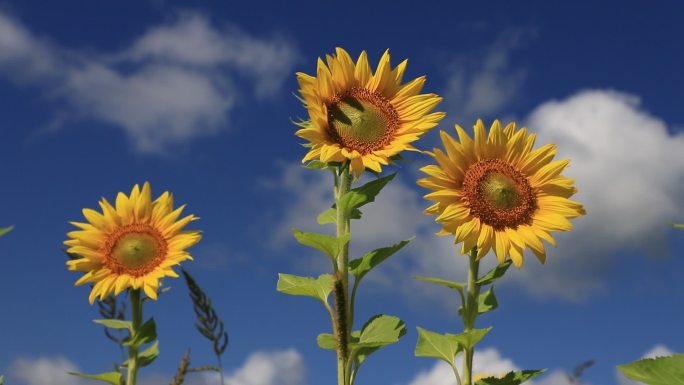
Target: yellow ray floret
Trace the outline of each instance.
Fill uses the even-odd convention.
[[[533,150],[536,135],[528,132],[526,128],[516,129],[515,122],[503,127],[495,120],[488,133],[482,121],[478,120],[474,128],[474,138],[470,137],[459,125],[455,126],[458,140],[444,131],[440,132],[444,149],[435,149],[431,154],[438,164],[421,168],[428,177],[418,180],[419,185],[432,191],[424,197],[435,203],[426,209],[427,214],[437,215],[436,221],[442,225],[442,230],[437,234],[454,236],[456,243],[462,243],[462,254],[477,247],[477,259],[481,258],[493,249],[501,264],[508,256],[518,268],[522,266],[524,249],[529,248],[541,262],[545,262],[546,254],[543,240],[555,246],[555,240],[551,235],[551,231],[569,231],[572,227],[569,219],[584,215],[585,211],[582,205],[569,199],[576,191],[572,179],[560,175],[570,162],[566,160],[553,160],[557,149],[552,143]]]
[[[171,267],[185,260],[193,258],[185,250],[199,241],[201,236],[199,231],[181,231],[188,223],[197,219],[193,214],[179,219],[184,206],[173,210],[173,197],[169,192],[165,192],[152,202],[150,185],[146,182],[141,190],[136,184],[128,197],[125,193],[118,193],[114,207],[104,197],[99,203],[102,212],[86,208],[82,210],[87,223],[70,222],[80,230],[68,232],[68,239],[63,243],[68,246],[68,252],[79,257],[67,262],[68,270],[85,272],[75,285],[90,283],[94,284],[88,300],[92,304],[97,297],[101,300],[111,293],[117,295],[126,288],[142,289],[149,298],[156,299],[160,281],[164,277],[178,277]]]
[[[371,70],[365,50],[355,62],[343,48],[336,48],[336,55],[328,55],[325,62],[319,57],[316,76],[297,73],[301,96],[309,115],[309,120],[301,123],[302,128],[295,134],[308,141],[306,145],[309,149],[302,161],[319,160],[325,162],[350,162],[350,169],[358,178],[366,168],[380,173],[382,165],[387,165],[394,156],[405,150],[416,150],[411,144],[439,122],[446,115],[441,112],[430,113],[443,99],[435,94],[420,94],[425,81],[424,76],[402,84],[403,75],[407,64],[406,59],[395,68],[391,68],[389,50],[384,53],[375,71]]]

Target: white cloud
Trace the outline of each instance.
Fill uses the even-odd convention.
[[[46,357],[36,358],[37,359],[21,358],[17,359],[11,363],[8,369],[7,377],[11,380],[7,383],[15,383],[18,385],[79,385],[83,383],[79,378],[68,374],[70,372],[79,372],[78,367],[68,359],[61,357],[50,358]]]
[[[230,373],[226,373],[224,378],[227,385],[305,385],[304,376],[305,369],[301,355],[295,349],[287,349],[289,350],[266,352],[258,352],[251,354],[240,368],[236,369]],[[215,383],[219,375],[205,373],[204,378],[206,385]]]
[[[293,349],[276,351],[261,351],[250,354],[242,366],[231,371],[224,372],[224,384],[229,385],[305,385],[305,368],[301,355]],[[220,375],[215,372],[203,372],[199,373],[188,373],[183,383],[187,385],[215,385],[220,383]],[[168,385],[175,373],[170,375],[154,374],[145,375],[140,384],[151,385]]]
[[[137,150],[149,153],[157,152],[198,137],[214,135],[229,126],[230,113],[235,107],[237,98],[254,97],[261,99],[275,95],[298,59],[297,49],[288,41],[280,37],[265,38],[248,35],[236,27],[215,27],[206,16],[196,13],[182,12],[164,24],[150,28],[147,32],[121,51],[96,53],[62,47],[36,36],[18,21],[0,10],[0,74],[23,85],[29,84],[42,90],[53,102],[66,105],[71,119],[88,118],[102,121],[123,128]],[[246,81],[253,90],[253,95],[240,89],[235,85]],[[63,122],[66,118],[58,116],[55,122]]]
[[[516,370],[521,370],[510,359],[502,357],[499,351],[494,348],[487,348],[476,352],[473,358],[473,374],[483,374],[498,375],[507,373]],[[409,385],[453,385],[455,382],[455,376],[450,366],[441,360],[434,364],[430,370],[421,372],[415,376]],[[462,356],[458,355],[456,365],[461,375],[462,360]]]
[[[649,358],[653,358],[672,355],[674,352],[666,346],[662,344],[657,344],[644,354],[641,359]],[[616,378],[619,385],[644,385],[643,383],[631,380],[624,376],[620,371],[616,369]]]
[[[478,118],[485,118],[500,112],[519,96],[527,72],[522,68],[510,65],[510,57],[513,51],[518,48],[529,32],[521,30],[509,30],[504,33],[490,46],[482,52],[461,57],[455,60],[449,68],[447,86],[443,93],[449,114],[463,124],[468,125],[468,122],[473,122]]]
[[[512,371],[521,370],[511,359],[503,357],[497,349],[493,348],[486,348],[476,352],[473,361],[473,374],[502,375]],[[440,360],[433,365],[431,369],[418,373],[411,381],[408,385],[453,385],[455,382],[455,376],[449,365]],[[555,370],[547,374],[545,374],[525,383],[531,385],[577,385],[569,380],[565,372],[561,370]],[[462,355],[459,355],[456,360],[456,366],[462,374]],[[592,385],[586,382],[581,383],[585,385]]]
[[[637,97],[611,91],[596,90],[581,92],[564,100],[547,102],[536,108],[527,119],[528,128],[538,133],[538,143],[558,143],[559,157],[571,159],[571,164],[565,174],[576,179],[579,193],[573,198],[585,204],[588,215],[574,221],[575,230],[559,235],[558,249],[549,248],[547,267],[531,262],[515,277],[533,293],[542,296],[560,296],[572,299],[580,299],[604,287],[604,278],[611,269],[619,252],[635,248],[648,254],[666,248],[665,237],[672,223],[684,215],[684,200],[680,197],[684,186],[684,134],[670,134],[665,123],[643,110]]]

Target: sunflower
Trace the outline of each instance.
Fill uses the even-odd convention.
[[[431,154],[439,164],[426,166],[420,170],[429,176],[419,180],[417,184],[433,191],[424,197],[435,203],[426,209],[425,213],[437,215],[436,221],[442,225],[439,235],[454,235],[456,244],[462,242],[462,253],[466,253],[476,246],[478,261],[493,248],[499,263],[503,263],[508,255],[517,267],[522,267],[524,249],[529,247],[539,260],[543,263],[547,257],[542,239],[555,246],[555,240],[551,235],[551,231],[569,231],[572,227],[569,219],[586,214],[582,205],[569,199],[578,190],[573,186],[574,180],[559,174],[570,164],[568,160],[553,160],[557,147],[552,143],[533,150],[536,136],[525,128],[517,130],[514,122],[504,128],[495,120],[488,133],[480,119],[474,127],[474,140],[457,124],[456,129],[460,143],[444,131],[440,132],[445,151],[436,148]]]
[[[442,112],[428,113],[441,102],[442,98],[434,94],[420,94],[425,81],[424,75],[402,85],[402,79],[408,60],[391,69],[389,50],[385,51],[374,74],[371,70],[366,52],[362,51],[355,64],[345,49],[337,48],[335,56],[327,55],[327,65],[319,57],[316,77],[301,73],[296,73],[303,102],[308,110],[310,120],[300,123],[301,128],[296,135],[309,141],[305,146],[311,148],[302,161],[319,160],[325,162],[344,162],[349,160],[351,170],[357,178],[367,168],[375,172],[381,172],[381,166],[389,164],[391,158],[404,150],[417,151],[410,143],[416,140],[437,124],[446,115]]]
[[[90,209],[83,209],[83,214],[89,223],[69,222],[81,230],[68,232],[69,239],[63,243],[69,247],[67,251],[81,257],[67,262],[68,270],[86,272],[75,284],[95,283],[88,299],[91,305],[97,296],[101,300],[111,293],[117,295],[126,288],[141,289],[152,299],[157,299],[157,290],[163,277],[178,277],[171,267],[185,260],[193,258],[184,250],[200,241],[201,236],[199,231],[180,231],[190,222],[199,218],[189,215],[178,220],[185,205],[173,210],[173,197],[169,192],[165,192],[152,202],[150,185],[146,182],[141,190],[137,184],[133,188],[129,197],[120,192],[117,196],[114,208],[104,197],[99,203],[103,213]]]

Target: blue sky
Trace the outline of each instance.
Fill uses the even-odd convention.
[[[317,229],[315,215],[330,204],[330,179],[298,166],[304,152],[289,120],[307,115],[296,99],[295,71],[314,72],[316,58],[343,46],[354,56],[365,49],[374,63],[388,47],[395,62],[409,58],[406,78],[427,74],[426,90],[444,96],[445,121],[416,145],[427,150],[438,144],[438,129],[451,130],[455,122],[470,128],[476,118],[516,120],[539,133],[539,143],[558,142],[560,156],[573,160],[567,174],[575,178],[589,215],[575,221],[575,232],[559,235],[559,248],[550,251],[545,267],[529,257],[522,271],[512,271],[497,289],[500,308],[479,321],[495,328],[483,342],[483,369],[548,368],[550,373],[536,385],[563,385],[563,373],[589,358],[597,361],[582,378],[590,385],[629,385],[616,376],[614,366],[654,352],[683,351],[684,234],[670,228],[671,222],[684,222],[684,86],[684,52],[680,38],[681,5],[663,1],[645,7],[637,2],[584,3],[567,6],[549,2],[462,4],[450,2],[242,2],[238,3],[154,1],[94,2],[0,1],[0,226],[15,224],[16,230],[0,239],[2,316],[0,366],[11,384],[87,384],[60,376],[64,370],[107,371],[120,354],[90,319],[97,318],[96,309],[87,304],[87,288],[72,287],[79,274],[66,271],[61,244],[83,207],[95,207],[100,197],[111,198],[135,184],[150,180],[155,197],[168,189],[197,216],[205,238],[192,250],[196,260],[185,265],[211,296],[232,337],[224,360],[231,385],[315,385],[332,381],[335,369],[334,354],[318,350],[314,336],[330,329],[324,310],[315,301],[276,293],[277,272],[314,275],[325,272],[326,260],[292,241],[290,228]],[[447,239],[433,237],[436,227],[421,211],[427,204],[415,182],[427,158],[410,154],[398,177],[365,212],[365,219],[354,225],[354,254],[416,235],[416,240],[372,274],[359,293],[359,323],[379,311],[404,318],[410,331],[399,343],[374,355],[360,371],[358,384],[441,385],[453,382],[434,361],[413,357],[417,325],[443,333],[459,331],[453,296],[410,279],[414,275],[434,275],[461,280],[466,265]],[[192,347],[193,364],[214,363],[209,346],[194,329],[191,306],[182,280],[167,280],[172,290],[145,310],[157,319],[163,355],[143,376],[148,384],[167,384],[185,348]],[[268,379],[269,369],[284,375]],[[190,384],[210,383],[197,376]]]

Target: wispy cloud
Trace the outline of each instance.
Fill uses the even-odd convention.
[[[499,114],[515,100],[519,99],[527,73],[526,69],[511,62],[511,56],[524,42],[530,35],[530,31],[524,30],[508,30],[503,33],[490,45],[481,51],[456,57],[448,67],[446,88],[443,93],[450,119],[458,122],[463,125],[467,125],[479,118],[485,119]]]
[[[95,52],[63,47],[35,34],[14,17],[0,10],[0,74],[20,85],[29,85],[39,89],[55,104],[65,108],[55,119],[56,124],[73,119],[94,119],[123,129],[138,151],[146,153],[156,153],[198,137],[214,135],[230,127],[230,114],[238,103],[238,97],[264,99],[276,94],[298,60],[298,50],[292,42],[279,36],[258,37],[247,34],[235,26],[216,26],[203,14],[192,12],[180,12],[163,24],[152,27],[123,50],[114,52]]]

